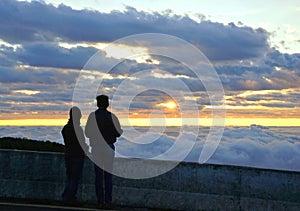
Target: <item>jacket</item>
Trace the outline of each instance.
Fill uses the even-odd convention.
[[[85,143],[85,139],[82,128],[81,127],[78,123],[78,125],[74,125],[72,120],[69,120],[68,122],[63,128],[61,132],[62,134],[65,146],[65,154],[68,156],[77,157],[86,155],[80,144],[80,142],[84,144],[83,148],[84,147],[86,147]],[[76,129],[76,133],[75,131]]]
[[[91,145],[93,145],[93,141],[99,141],[103,136],[103,138],[107,144],[112,144],[116,142],[117,137],[120,137],[123,131],[121,128],[118,118],[112,113],[106,109],[100,109],[100,108],[93,112],[89,115],[87,123],[85,128],[85,132],[86,136],[90,138],[92,141]]]

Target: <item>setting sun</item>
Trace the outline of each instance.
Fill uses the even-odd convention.
[[[167,102],[158,104],[158,106],[163,107],[170,109],[174,109],[178,106],[177,105],[174,101],[169,101]]]

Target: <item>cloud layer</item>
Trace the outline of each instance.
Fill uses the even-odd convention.
[[[300,147],[299,128],[270,128],[254,125],[250,127],[229,127],[225,129],[223,136],[217,149],[207,163],[244,166],[275,169],[300,171]],[[150,159],[165,153],[174,146],[176,138],[180,132],[180,128],[172,127],[166,129],[162,134],[157,132],[155,128],[132,128],[124,127],[125,135],[120,137],[116,145],[117,155],[123,157],[134,157]],[[189,128],[187,133],[183,136],[184,140],[182,145],[176,149],[173,154],[165,157],[166,160],[183,160],[191,162],[198,162],[209,128],[201,128],[198,136],[193,128]],[[48,140],[63,143],[61,133],[60,135],[61,127],[2,127],[0,130],[0,136],[25,137],[38,140]],[[194,146],[186,158],[183,154],[184,148],[190,144]]]
[[[207,163],[246,166],[264,168],[290,170],[300,171],[300,143],[299,134],[297,134],[297,128],[293,128],[285,129],[288,134],[284,134],[279,128],[270,128],[254,125],[250,127],[225,128],[223,136],[217,149]],[[152,158],[165,152],[175,145],[176,136],[172,133],[161,135],[157,140],[157,133],[150,134],[140,136],[134,139],[138,144],[132,142],[121,138],[117,144],[117,152],[126,157],[131,157]],[[187,138],[184,140],[186,144],[174,151],[174,155],[164,158],[168,160],[181,160],[184,147],[189,145],[188,141],[193,143],[194,147],[184,161],[194,162],[198,162],[201,153],[205,142],[208,128],[205,129],[201,128],[199,137],[196,133],[192,133],[184,134]],[[152,138],[153,142],[150,144],[140,144],[145,140],[149,140]]]

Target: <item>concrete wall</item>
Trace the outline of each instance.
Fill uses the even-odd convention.
[[[134,179],[126,179],[118,177],[114,177],[113,201],[117,204],[131,206],[180,210],[300,210],[300,172],[292,172],[250,168],[243,167],[188,163],[181,163],[174,169],[160,176],[149,179],[138,180]],[[0,198],[17,198],[34,199],[59,200],[64,187],[65,176],[64,155],[60,153],[55,153],[35,152],[11,150],[0,150]],[[78,195],[80,200],[92,203],[96,203],[96,198],[94,188],[94,178],[93,165],[90,160],[86,159],[84,168],[83,183],[80,187]],[[119,158],[115,160],[116,165],[131,166],[140,159],[123,159]],[[164,161],[150,161],[154,167],[168,164],[170,162]]]

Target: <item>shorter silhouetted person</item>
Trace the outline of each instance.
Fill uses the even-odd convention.
[[[90,144],[92,148],[92,153],[93,159],[95,163],[94,167],[95,173],[95,187],[98,203],[101,205],[111,205],[112,201],[112,178],[113,162],[115,154],[115,148],[114,144],[119,136],[120,137],[123,131],[121,128],[118,118],[114,114],[107,110],[109,105],[109,101],[108,96],[104,95],[100,95],[96,97],[98,109],[90,114],[85,128],[85,132],[86,136],[90,139]]]
[[[68,203],[75,203],[77,200],[76,196],[79,183],[81,179],[82,175],[84,161],[85,153],[83,149],[80,144],[81,142],[83,147],[87,147],[85,144],[85,139],[82,127],[80,126],[81,112],[78,107],[72,107],[70,110],[68,123],[64,126],[62,130],[62,134],[65,146],[65,157],[66,177],[66,181],[65,188],[63,192],[62,197],[63,202]]]

